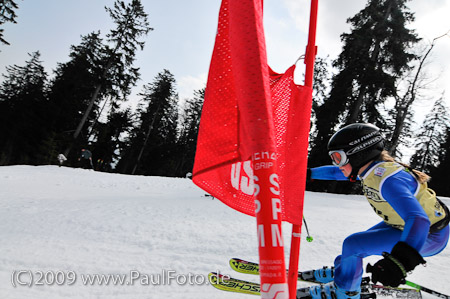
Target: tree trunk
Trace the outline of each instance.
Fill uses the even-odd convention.
[[[144,143],[140,150],[136,163],[133,169],[131,174],[134,175],[140,162],[140,160],[143,154],[143,152],[148,142],[149,137],[151,132],[152,131],[155,120],[161,106],[161,104],[160,102],[153,118],[151,123],[149,126]]]
[[[421,59],[417,70],[413,80],[410,84],[409,88],[405,95],[401,98],[396,98],[397,115],[395,120],[396,126],[395,124],[394,132],[391,138],[390,143],[390,153],[394,158],[396,155],[396,151],[399,144],[400,138],[404,125],[405,120],[409,110],[412,105],[416,99],[417,91],[419,88],[418,83],[419,85],[420,75],[422,70],[425,62],[427,58],[431,52],[435,44],[436,40],[446,36],[445,34],[434,39],[433,40],[430,47],[426,52]]]
[[[358,118],[358,117],[361,113],[361,108],[363,104],[364,92],[365,87],[361,86],[358,96],[353,106],[350,116],[347,120],[347,124],[351,124],[357,122]]]

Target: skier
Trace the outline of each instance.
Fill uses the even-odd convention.
[[[61,167],[61,166],[67,159],[64,154],[60,153],[57,157],[57,159],[59,163],[59,167]]]
[[[92,153],[88,150],[83,148],[81,151],[81,154],[79,158],[78,159],[81,163],[81,167],[83,168],[90,169],[94,169],[92,161]]]
[[[449,237],[449,210],[436,196],[433,190],[427,187],[428,175],[396,161],[384,150],[384,140],[377,126],[358,123],[346,126],[335,133],[328,142],[328,150],[334,166],[325,166],[308,169],[308,177],[312,179],[333,180],[347,180],[354,181],[359,179],[362,184],[364,194],[376,213],[383,221],[363,232],[353,234],[346,238],[343,244],[342,253],[334,260],[334,268],[324,268],[314,271],[315,279],[326,285],[309,287],[309,294],[298,294],[299,296],[310,295],[314,298],[360,298],[363,269],[363,258],[372,255],[382,255],[381,259],[373,265],[368,264],[366,271],[372,274],[372,283],[380,282],[386,286],[398,286],[405,282],[406,274],[419,265],[426,263],[424,258],[438,254],[446,247]]]

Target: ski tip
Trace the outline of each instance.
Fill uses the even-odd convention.
[[[210,284],[216,287],[222,283],[227,281],[230,277],[229,276],[225,276],[219,273],[214,272],[210,272],[208,275],[208,279]]]
[[[225,280],[230,278],[230,276],[229,275],[225,275],[215,272],[211,272],[207,275],[210,277],[212,277],[219,278]]]

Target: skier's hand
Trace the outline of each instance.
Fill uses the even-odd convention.
[[[412,271],[417,265],[426,263],[422,257],[414,248],[403,242],[398,242],[391,251],[391,253],[383,252],[383,258],[373,265],[368,264],[366,270],[368,273],[372,273],[372,282],[374,283],[381,282],[383,285],[388,286],[396,287],[405,282],[407,272]]]
[[[398,261],[394,261],[391,255],[385,252],[383,254],[384,258],[380,260],[372,266],[371,264],[367,264],[366,272],[373,274],[371,279],[373,283],[381,282],[385,286],[389,286],[396,287],[400,285],[405,283],[406,272],[403,266]]]

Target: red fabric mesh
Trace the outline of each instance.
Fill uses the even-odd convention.
[[[302,220],[303,197],[305,184],[308,140],[310,122],[311,100],[312,89],[296,85],[293,81],[294,65],[283,74],[274,73],[267,64],[264,35],[262,24],[262,2],[258,0],[223,0],[219,15],[219,22],[215,45],[210,67],[199,132],[194,169],[194,183],[229,206],[246,214],[254,216],[253,175],[250,159],[252,154],[258,152],[277,152],[278,174],[281,187],[281,197],[283,208],[283,220],[300,225]]]

